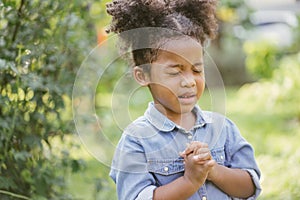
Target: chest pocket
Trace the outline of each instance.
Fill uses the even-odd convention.
[[[175,159],[165,159],[161,160],[153,159],[149,159],[147,162],[148,171],[153,175],[156,181],[158,187],[159,186],[164,185],[169,183],[181,176],[183,175],[184,169],[183,158],[177,158]]]
[[[224,147],[220,147],[220,148],[213,149],[211,150],[211,154],[214,160],[219,164],[224,165],[226,157],[224,156],[226,156],[224,151]]]

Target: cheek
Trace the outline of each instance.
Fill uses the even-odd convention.
[[[150,81],[153,89],[169,93],[176,93],[176,89],[178,84],[178,80],[174,78],[170,79],[170,78],[161,74],[155,74],[156,76],[154,77],[152,76]]]
[[[204,78],[200,78],[196,80],[196,83],[198,92],[201,92],[202,93],[205,88],[205,78],[203,77]]]
[[[158,83],[152,83],[150,86],[151,90],[154,94],[155,96],[168,97],[170,98],[174,96],[174,97],[176,96],[175,93],[174,89],[173,89],[167,85],[163,85]]]
[[[198,84],[204,84],[205,82],[205,76],[203,75],[199,76],[198,75],[195,79]]]

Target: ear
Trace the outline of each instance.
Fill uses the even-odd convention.
[[[148,86],[150,82],[150,80],[148,74],[144,72],[144,70],[140,67],[136,67],[138,66],[134,67],[133,71],[133,75],[137,83],[141,85],[142,86]]]

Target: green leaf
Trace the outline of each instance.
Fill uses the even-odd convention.
[[[3,177],[0,176],[0,188],[4,189],[8,190],[6,189],[12,188],[16,188],[17,186],[16,184],[11,178]]]
[[[17,152],[13,154],[16,161],[25,161],[30,157],[32,156],[29,152],[25,151],[20,151],[22,152]]]

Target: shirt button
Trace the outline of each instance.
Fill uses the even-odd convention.
[[[221,160],[223,160],[225,158],[222,156],[220,156]]]
[[[203,195],[202,200],[207,200],[207,198],[208,197],[204,196]]]
[[[164,171],[167,172],[168,172],[169,168],[168,167],[164,167]]]
[[[191,140],[193,137],[192,135],[189,135],[188,138],[189,139]]]

